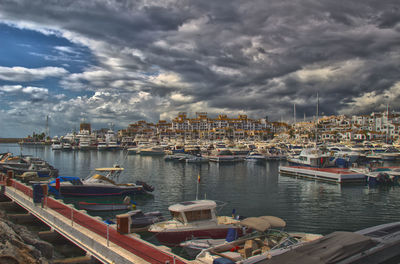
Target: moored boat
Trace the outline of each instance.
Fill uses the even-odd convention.
[[[254,231],[229,243],[224,243],[202,250],[201,253],[196,256],[196,261],[207,264],[220,263],[227,263],[231,264],[236,263],[254,263],[267,260],[274,256],[281,254],[293,248],[322,237],[322,235],[305,233],[287,233],[282,230],[286,225],[285,221],[277,217],[271,216],[262,216],[258,217],[250,217],[241,221],[240,225],[244,226]]]
[[[240,235],[241,231],[237,223],[240,221],[228,216],[217,216],[216,211],[217,205],[215,201],[209,200],[195,200],[193,201],[187,201],[172,205],[168,208],[172,216],[171,220],[161,222],[151,225],[148,231],[154,234],[160,243],[171,246],[176,245],[182,242],[195,237],[200,238],[225,238],[229,228],[237,228]]]
[[[115,167],[110,168],[99,168],[95,169],[95,174],[84,180],[83,180],[78,177],[72,177],[60,176],[49,183],[49,191],[53,192],[55,195],[64,196],[122,196],[138,194],[144,194],[154,190],[153,186],[133,183],[129,183],[117,184],[114,180],[123,170],[123,168]],[[106,173],[106,175],[98,174],[100,173]]]

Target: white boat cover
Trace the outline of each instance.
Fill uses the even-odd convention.
[[[332,264],[346,259],[356,254],[369,249],[375,246],[377,242],[366,236],[351,232],[337,231],[299,247],[293,249],[283,254],[272,257],[272,259],[262,261],[257,263],[274,264],[283,264],[281,263],[290,264]]]

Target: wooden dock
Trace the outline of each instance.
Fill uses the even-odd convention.
[[[340,184],[357,183],[366,183],[366,178],[365,174],[352,171],[350,169],[336,168],[316,168],[297,166],[279,166],[279,173],[283,175],[291,176],[300,178],[304,178],[334,183]]]
[[[31,187],[3,175],[0,179],[1,191],[3,194],[19,205],[59,234],[84,250],[91,256],[103,263],[144,263],[177,264],[188,263],[191,262],[172,253],[164,247],[155,245],[143,240],[136,234],[123,234],[117,231],[116,226],[111,226],[104,223],[101,219],[86,214],[86,211],[75,209],[72,205],[66,204],[49,196],[45,196],[42,203],[34,203],[33,198],[33,191]]]

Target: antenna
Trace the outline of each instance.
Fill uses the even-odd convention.
[[[49,137],[50,137],[49,121],[49,116],[47,114],[46,119],[46,136]]]

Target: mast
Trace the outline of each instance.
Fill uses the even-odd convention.
[[[49,116],[47,114],[46,119],[46,132],[45,132],[47,137],[50,137],[49,120]]]
[[[294,124],[296,124],[296,104],[294,104]]]
[[[315,139],[315,143],[317,146],[318,140],[318,120],[319,116],[318,118],[319,114],[319,94],[317,90],[317,101],[316,116],[316,123],[315,130],[316,128]]]
[[[389,106],[387,102],[387,111],[386,126],[386,143],[388,143],[389,126]]]

